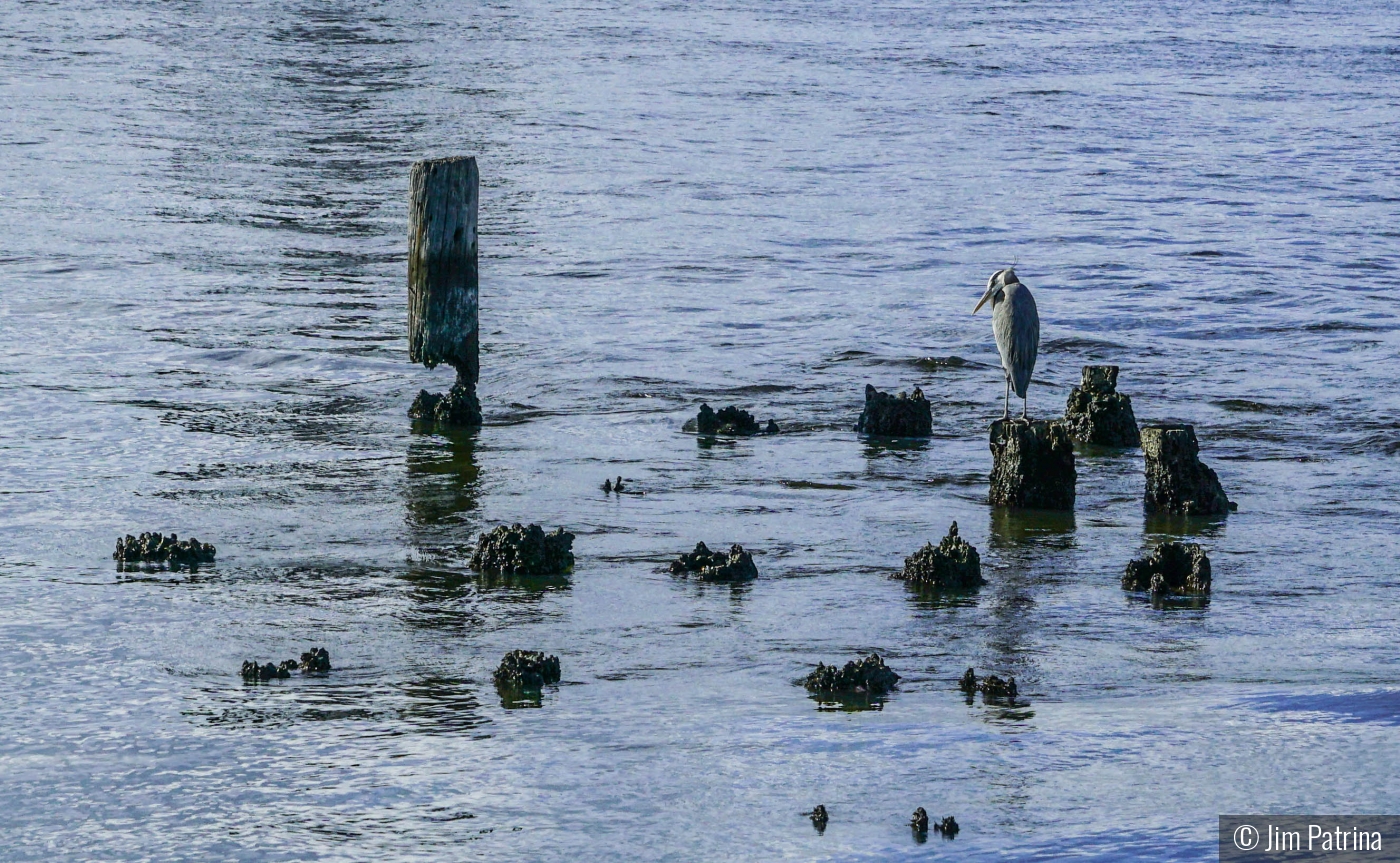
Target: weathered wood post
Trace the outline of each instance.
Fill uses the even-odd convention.
[[[1148,512],[1184,515],[1223,515],[1237,507],[1228,499],[1215,472],[1199,460],[1199,445],[1192,424],[1159,423],[1144,426],[1141,431],[1142,447],[1145,459],[1145,508]]]
[[[408,282],[408,327],[410,358],[432,368],[442,361],[456,368],[457,380],[446,396],[421,391],[410,409],[409,416],[458,425],[480,425],[483,419],[475,388],[479,377],[478,216],[479,174],[474,156],[425,160],[414,163],[410,175]]]
[[[1077,477],[1073,445],[1068,430],[1063,421],[996,420],[991,426],[990,445],[994,460],[990,481],[989,500],[992,506],[1056,510],[1073,510]]]

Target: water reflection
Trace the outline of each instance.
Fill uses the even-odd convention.
[[[1156,513],[1146,513],[1144,519],[1144,533],[1152,544],[1180,537],[1218,538],[1223,536],[1227,520],[1226,516],[1192,516]]]
[[[1005,551],[1019,551],[1028,546],[1063,549],[1073,548],[1075,542],[1076,520],[1074,511],[1022,509],[993,507],[990,511],[989,537],[988,542],[990,548]]]
[[[415,422],[414,432],[406,451],[406,483],[405,494],[408,522],[411,528],[422,528],[461,524],[468,521],[461,516],[478,508],[480,470],[476,460],[477,430],[439,429],[427,430]]]
[[[976,607],[979,599],[979,589],[957,590],[940,589],[924,583],[910,580],[904,580],[907,594],[916,607],[925,610],[939,610]]]
[[[823,693],[808,693],[808,698],[817,703],[817,709],[822,712],[850,712],[881,711],[888,696],[884,695],[872,695],[861,693]]]
[[[481,704],[472,681],[461,678],[433,675],[425,675],[400,683],[398,689],[408,700],[401,712],[401,718],[426,733],[455,734],[471,731],[485,725],[490,721],[480,712]]]

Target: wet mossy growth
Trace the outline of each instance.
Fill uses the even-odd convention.
[[[865,405],[855,427],[856,432],[874,436],[901,437],[929,437],[932,431],[931,405],[917,386],[911,395],[902,391],[896,396],[878,390],[868,383],[865,388]]]
[[[693,574],[704,581],[716,581],[735,582],[756,579],[758,572],[751,555],[738,544],[732,545],[728,552],[711,552],[703,542],[699,542],[693,551],[682,555],[670,564],[670,572],[674,574]]]
[[[493,675],[493,679],[498,689],[516,692],[537,692],[548,684],[557,684],[561,678],[560,662],[557,656],[547,655],[540,651],[514,650],[506,653]]]
[[[180,541],[175,533],[165,537],[158,533],[142,533],[138,538],[129,534],[117,541],[113,559],[123,564],[140,563],[167,563],[173,566],[185,565],[190,566],[215,562],[216,549],[213,545],[201,542],[195,538]]]
[[[900,679],[899,675],[889,668],[877,653],[867,657],[847,662],[843,668],[821,664],[802,681],[805,688],[811,692],[822,695],[844,695],[877,696],[884,695],[895,687]]]
[[[722,408],[717,412],[707,404],[702,404],[696,417],[683,425],[683,430],[705,436],[723,435],[728,436],[747,436],[761,434],[777,434],[779,429],[775,421],[770,419],[766,427],[761,427],[753,415],[735,406],[729,406]]]
[[[1164,542],[1158,544],[1150,555],[1130,562],[1121,581],[1125,590],[1148,592],[1155,597],[1180,596],[1205,596],[1210,594],[1212,578],[1209,558],[1199,544],[1190,543]]]
[[[1142,446],[1145,462],[1146,483],[1144,504],[1147,512],[1187,515],[1223,515],[1238,508],[1228,500],[1215,472],[1199,460],[1199,445],[1192,425],[1186,424],[1151,424],[1142,428]]]
[[[473,387],[458,382],[446,394],[437,394],[422,390],[415,399],[408,411],[409,417],[419,420],[429,421],[444,425],[463,427],[481,426],[483,419],[481,406]]]
[[[1113,447],[1131,447],[1140,445],[1141,439],[1129,397],[1115,391],[1119,370],[1118,366],[1083,366],[1081,385],[1073,388],[1068,398],[1065,411],[1065,422],[1072,436],[1080,442]]]
[[[941,590],[971,590],[986,584],[980,573],[980,557],[976,548],[958,536],[958,524],[954,521],[951,525],[948,533],[936,547],[929,543],[906,559],[903,570],[894,577],[908,582]]]
[[[811,811],[805,814],[811,821],[818,834],[822,834],[828,825],[829,817],[825,806],[819,804]]]
[[[575,536],[559,527],[547,535],[537,523],[526,526],[517,523],[510,526],[501,526],[480,535],[477,547],[468,564],[473,570],[494,574],[521,575],[559,575],[567,573],[575,563],[571,548]]]
[[[967,695],[970,699],[974,693],[981,692],[986,699],[1011,701],[1015,699],[1018,694],[1016,682],[1014,677],[1003,679],[995,675],[991,675],[979,679],[972,668],[968,668],[959,680],[959,689]]]
[[[240,672],[245,682],[265,682],[275,679],[288,679],[292,672],[299,670],[304,673],[323,673],[331,671],[331,664],[329,654],[325,648],[314,647],[301,654],[301,660],[288,659],[276,664],[270,662],[261,664],[255,661],[243,661]]]
[[[1065,424],[1057,421],[1029,421],[1013,419],[996,421],[991,425],[990,442],[994,463],[990,478],[989,499],[991,506],[1059,510],[1073,510],[1077,477],[1073,444]]]

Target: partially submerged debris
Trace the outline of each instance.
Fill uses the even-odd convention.
[[[1200,545],[1192,543],[1164,542],[1158,544],[1151,555],[1130,562],[1121,581],[1125,590],[1145,591],[1159,597],[1177,595],[1197,596],[1210,594],[1212,577],[1209,559]]]
[[[1186,424],[1151,424],[1143,427],[1141,436],[1146,471],[1145,503],[1146,511],[1188,515],[1221,515],[1237,508],[1226,496],[1215,472],[1199,460],[1199,445],[1192,425]]]
[[[946,816],[934,825],[934,830],[947,838],[951,839],[959,832],[960,828],[953,816]]]
[[[561,669],[558,657],[538,651],[514,650],[506,653],[500,664],[493,674],[493,680],[500,689],[519,691],[537,691],[547,684],[557,684],[561,678]]]
[[[813,825],[819,834],[824,831],[828,823],[829,818],[825,805],[818,804],[810,813],[803,813],[812,820]]]
[[[990,447],[995,459],[990,478],[989,500],[993,506],[1039,509],[1072,510],[1074,506],[1077,475],[1072,441],[1064,423],[1056,421],[996,420],[991,426]]]
[[[747,581],[757,577],[758,572],[750,553],[744,550],[741,545],[733,544],[727,553],[710,551],[704,542],[699,542],[693,551],[682,555],[670,564],[670,571],[674,574],[695,574],[703,581]]]
[[[959,680],[959,689],[969,696],[976,692],[982,692],[985,697],[993,699],[1014,700],[1018,694],[1015,678],[1011,677],[1004,680],[996,675],[992,675],[979,679],[972,668],[968,668]]]
[[[718,435],[735,436],[747,436],[761,434],[775,434],[780,432],[776,422],[770,419],[766,427],[761,427],[753,415],[737,406],[726,406],[717,412],[706,403],[701,405],[696,418],[686,421],[682,430],[708,436]]]
[[[877,390],[873,385],[867,384],[865,390],[865,406],[855,427],[856,432],[877,436],[902,437],[929,437],[932,431],[931,406],[917,386],[911,395],[901,391],[897,396]]]
[[[918,807],[914,812],[911,818],[910,825],[916,833],[927,833],[929,826],[929,819],[926,810],[922,807]]]
[[[408,411],[409,417],[454,426],[481,426],[483,419],[480,403],[473,387],[462,383],[459,376],[459,381],[445,394],[430,393],[426,390],[421,390]]]
[[[113,559],[123,563],[151,563],[162,562],[174,565],[192,565],[214,562],[216,550],[213,545],[201,542],[195,538],[182,541],[173,533],[167,536],[156,533],[142,533],[138,538],[129,534],[117,541]]]
[[[1081,442],[1106,446],[1129,447],[1140,445],[1141,440],[1129,397],[1116,391],[1119,367],[1105,366],[1083,366],[1081,385],[1073,388],[1068,398],[1065,411],[1065,422],[1072,436]]]
[[[480,535],[477,547],[469,563],[473,570],[495,574],[544,575],[557,575],[567,573],[575,563],[571,548],[575,536],[559,527],[547,535],[537,523],[526,526],[517,523],[508,527],[501,526]]]
[[[881,695],[895,687],[901,676],[889,669],[878,654],[872,654],[868,657],[847,662],[843,669],[819,663],[816,669],[803,680],[803,685],[811,692],[825,694],[848,694]]]
[[[288,659],[276,664],[269,662],[261,664],[255,661],[249,660],[242,663],[240,674],[246,682],[265,682],[275,679],[288,679],[293,671],[299,670],[305,673],[325,673],[331,670],[329,654],[325,648],[314,647],[309,651],[302,653],[300,660]]]
[[[951,524],[948,533],[936,547],[929,543],[906,559],[903,570],[893,577],[903,580],[944,590],[962,590],[975,588],[985,584],[980,571],[980,557],[976,548],[959,537],[957,521]]]

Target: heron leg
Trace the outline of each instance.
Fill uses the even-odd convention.
[[[1011,386],[1009,375],[1006,378],[1006,392],[1004,406],[1004,411],[1003,420],[1009,420],[1009,398]]]
[[[1029,421],[1028,414],[1028,387],[1027,390],[1027,394],[1023,401],[1023,419]]]

